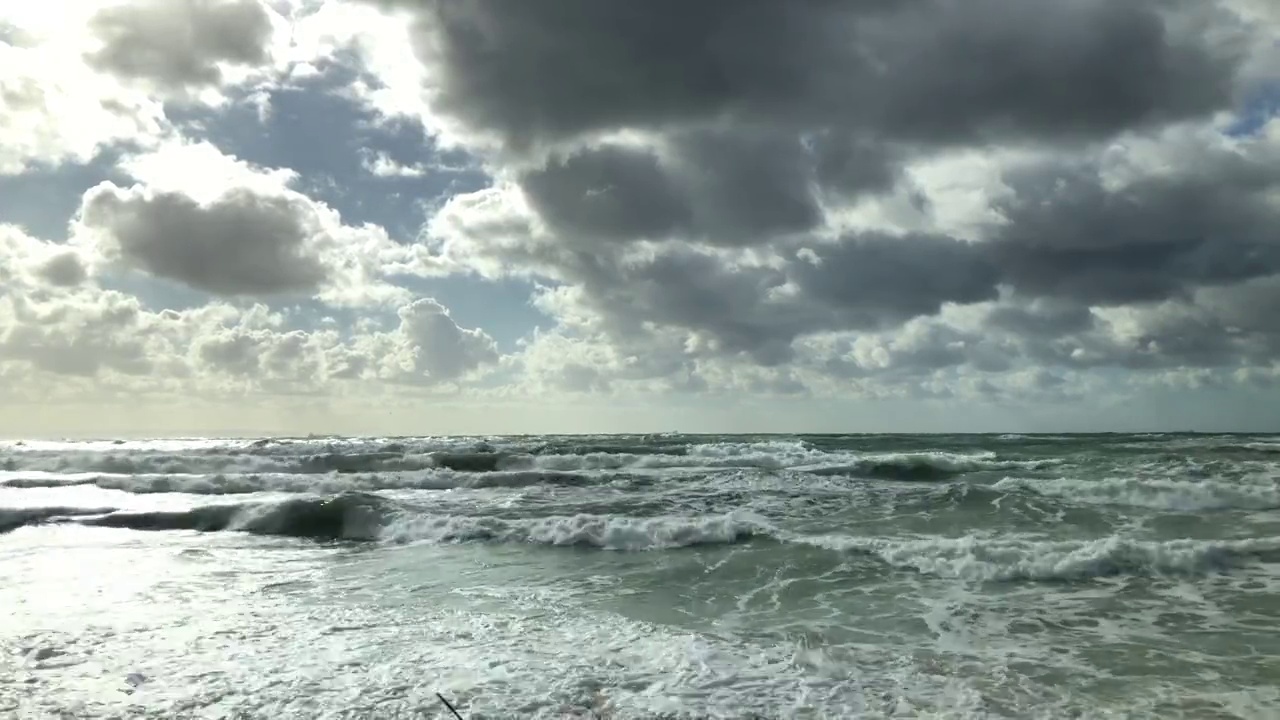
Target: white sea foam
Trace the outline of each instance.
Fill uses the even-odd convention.
[[[381,532],[384,539],[399,542],[458,542],[479,541],[567,546],[577,545],[609,550],[642,551],[669,549],[708,544],[729,544],[769,532],[764,521],[746,514],[738,513],[704,517],[645,517],[605,516],[584,514],[515,520],[497,518],[446,516],[406,516],[392,522]]]
[[[976,581],[1019,580],[1077,580],[1118,575],[1200,575],[1228,570],[1267,560],[1280,560],[1280,536],[1229,541],[1185,540],[1151,541],[1117,535],[1093,540],[1058,541],[1026,538],[984,537],[969,535],[957,538],[933,537],[910,540],[899,540],[838,535],[807,537],[794,535],[792,539],[840,551],[857,551],[871,555],[894,567],[913,569],[930,575]]]
[[[1103,438],[989,437],[659,437],[407,438],[0,443],[0,606],[9,611],[0,644],[15,651],[0,678],[0,715],[102,717],[200,715],[255,718],[445,716],[433,692],[441,690],[470,718],[553,717],[595,709],[618,720],[674,712],[720,717],[1003,717],[1264,717],[1280,703],[1267,670],[1280,658],[1274,591],[1280,584],[1280,541],[1272,436]]]
[[[995,483],[993,487],[999,490],[1028,492],[1056,497],[1075,502],[1126,505],[1181,512],[1239,509],[1244,510],[1280,509],[1280,483],[1267,478],[1248,481],[1182,480],[1126,477],[1120,478],[1085,479],[1066,477],[1041,479],[1010,477]]]
[[[203,495],[230,495],[272,492],[334,494],[340,492],[406,489],[439,490],[478,488],[517,488],[538,485],[581,485],[593,482],[593,478],[587,475],[536,471],[504,471],[484,473],[468,473],[450,470],[431,469],[415,472],[404,471],[375,473],[323,474],[261,473],[238,474],[150,473],[143,474],[51,473],[14,472],[0,478],[0,487],[20,489],[71,487],[84,485],[139,494],[177,493]]]

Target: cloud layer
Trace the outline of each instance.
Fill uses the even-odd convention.
[[[65,238],[37,238],[16,224],[0,224],[0,367],[32,377],[28,395],[73,375],[102,393],[141,386],[220,397],[246,391],[340,397],[350,393],[470,393],[477,399],[639,397],[656,409],[679,398],[880,399],[1041,404],[1218,387],[1273,388],[1280,375],[1280,103],[1280,15],[1254,0],[905,0],[769,0],[500,2],[496,0],[181,0],[57,0],[56,8],[0,11],[0,174],[20,183],[33,174],[104,162],[112,171],[80,188]],[[327,94],[350,106],[352,130],[384,133],[387,145],[349,149],[329,124],[301,115],[286,118],[314,157],[351,151],[348,174],[323,175],[263,157],[220,130],[234,116],[265,124],[287,95]],[[418,196],[408,237],[358,218],[366,191]],[[498,341],[483,326],[507,326],[528,309],[496,297],[512,283],[532,283],[529,302],[546,322],[518,329],[519,342]],[[402,127],[417,127],[426,144],[395,145]],[[466,307],[439,297],[465,286]]]

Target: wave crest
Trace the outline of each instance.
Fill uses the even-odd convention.
[[[703,545],[736,543],[770,533],[760,521],[731,514],[702,517],[656,517],[642,518],[607,515],[578,514],[573,516],[557,516],[520,520],[466,517],[418,517],[404,520],[387,529],[386,538],[397,541],[526,543],[559,546],[576,546],[619,551],[640,551],[670,549]]]
[[[958,538],[926,538],[904,541],[829,535],[795,538],[803,542],[839,551],[850,551],[872,556],[892,567],[914,570],[929,575],[973,581],[1076,581],[1120,575],[1143,576],[1198,576],[1235,569],[1257,562],[1280,560],[1280,538],[1214,541],[1185,539],[1159,542],[1115,536],[1089,541],[1049,541],[1022,539],[995,539],[971,535]]]
[[[16,508],[0,508],[0,534],[7,533],[28,526],[42,524],[47,522],[89,515],[101,515],[107,513],[115,512],[116,508],[81,508],[56,506],[51,507]]]
[[[178,511],[118,512],[78,521],[83,525],[156,531],[171,530],[193,530],[201,532],[240,531],[254,534],[283,536],[322,540],[374,540],[378,538],[389,513],[395,510],[395,502],[367,493],[347,493],[331,498],[295,498],[277,502],[209,505]]]
[[[891,453],[862,456],[847,463],[801,467],[795,469],[811,474],[826,476],[845,476],[868,479],[922,482],[948,480],[968,473],[1003,470],[1015,468],[1034,468],[1046,466],[1046,461],[1019,461],[1001,460],[992,452],[976,454],[961,454],[941,452],[920,452],[916,453]]]
[[[282,474],[210,475],[176,474],[55,476],[20,476],[1,482],[0,486],[18,489],[51,488],[85,485],[137,494],[177,493],[215,496],[276,492],[322,494],[384,490],[443,490],[473,488],[521,488],[539,485],[580,486],[597,482],[593,478],[580,474],[549,471],[501,471],[489,473],[466,473],[444,470],[412,473],[383,473],[339,476]]]
[[[321,540],[451,543],[480,542],[572,546],[622,551],[660,550],[711,544],[730,544],[772,533],[761,520],[736,514],[699,517],[638,517],[584,514],[515,519],[486,516],[431,515],[417,507],[366,493],[348,493],[328,498],[296,498],[274,502],[207,505],[179,511],[130,512],[109,510],[79,511],[80,515],[96,515],[77,521],[84,525],[150,531],[191,530],[201,532],[239,531],[254,534]],[[49,508],[46,515],[64,515],[76,512]]]
[[[1220,481],[1128,478],[1109,478],[1086,480],[1067,477],[1052,479],[1034,479],[1011,477],[1005,478],[991,486],[995,490],[1026,492],[1082,503],[1133,506],[1165,511],[1186,512],[1233,510],[1267,510],[1280,509],[1280,486],[1274,483],[1224,482]]]

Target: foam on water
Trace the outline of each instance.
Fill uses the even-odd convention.
[[[667,434],[651,436],[221,439],[0,443],[0,603],[13,617],[0,631],[0,716],[313,718],[448,717],[433,693],[444,692],[467,717],[744,717],[1032,717],[1271,718],[1280,711],[1273,674],[1280,661],[1280,440],[1269,436],[1104,435],[708,437]]]
[[[1186,539],[1159,542],[1116,536],[1087,541],[1068,541],[967,535],[959,538],[929,538],[902,541],[841,536],[804,537],[797,540],[840,551],[858,551],[872,555],[895,567],[908,568],[943,577],[977,581],[1042,580],[1068,581],[1120,575],[1202,575],[1265,562],[1280,562],[1280,537],[1218,542]]]
[[[1160,510],[1187,512],[1222,510],[1280,510],[1280,481],[1270,478],[1247,481],[1184,480],[1159,478],[1142,479],[1134,477],[1086,479],[1068,477],[1032,479],[1010,477],[997,482],[994,487],[1001,490],[1024,491],[1087,503],[1129,505]]]

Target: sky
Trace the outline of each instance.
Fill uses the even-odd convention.
[[[839,432],[1280,431],[1280,5],[1269,0],[111,0],[46,0],[0,7],[0,436],[69,436],[619,432]]]

